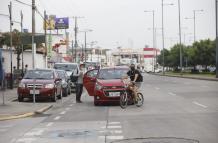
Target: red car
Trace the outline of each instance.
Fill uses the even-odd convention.
[[[57,98],[57,97],[61,98],[61,80],[58,76],[58,75],[54,69],[35,69],[33,70],[28,70],[24,77],[19,84],[19,86],[17,90],[19,103],[20,102],[23,101],[24,98],[33,98],[34,91],[33,90],[35,84],[35,92],[36,98],[46,98],[50,99],[55,102]]]
[[[118,103],[120,98],[120,93],[124,91],[125,89],[124,84],[121,79],[122,77],[126,75],[126,74],[129,69],[128,67],[124,67],[120,66],[121,67],[110,67],[99,69],[94,69],[89,71],[85,73],[83,80],[84,84],[84,86],[88,92],[88,93],[90,96],[94,96],[94,104],[97,105],[104,103]]]

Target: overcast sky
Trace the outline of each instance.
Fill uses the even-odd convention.
[[[57,17],[76,16],[80,16],[85,17],[78,20],[79,30],[87,29],[91,29],[94,31],[87,34],[88,42],[93,41],[98,41],[98,46],[105,48],[114,48],[118,46],[121,46],[125,48],[142,48],[146,45],[153,46],[152,37],[152,30],[148,30],[152,27],[152,13],[145,13],[144,10],[155,10],[155,26],[160,29],[157,32],[157,47],[162,49],[161,36],[161,0],[36,0],[36,5],[42,14],[45,9],[48,14],[56,15]],[[189,44],[193,42],[193,19],[186,20],[185,17],[193,18],[193,10],[198,10],[202,9],[205,11],[196,13],[196,38],[197,40],[209,38],[214,39],[215,37],[215,0],[181,0],[181,20],[183,29],[182,30],[182,42]],[[164,3],[174,3],[174,6],[164,6],[164,24],[166,43],[166,48],[168,48],[177,42],[178,42],[178,0],[164,0]],[[22,10],[24,14],[24,28],[28,28],[31,33],[31,7],[26,6],[19,3],[14,0],[12,0],[13,6],[13,20],[20,21],[20,10]],[[0,31],[4,32],[9,30],[9,22],[7,18],[0,16]],[[10,0],[0,0],[0,14],[8,14],[8,5]],[[36,13],[36,32],[43,32],[42,23],[42,18]],[[70,27],[68,30],[73,39],[74,20],[70,18]],[[83,33],[79,33],[78,41],[82,44],[84,35]],[[20,1],[31,4],[31,0],[20,0]],[[20,29],[19,24],[15,24],[13,28]],[[184,41],[184,32],[186,36]]]

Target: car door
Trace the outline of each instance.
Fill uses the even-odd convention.
[[[89,95],[90,96],[94,96],[94,90],[96,81],[96,77],[98,73],[98,69],[95,69],[91,70],[85,73],[83,79],[83,84],[87,91]]]

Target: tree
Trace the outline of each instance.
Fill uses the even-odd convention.
[[[12,32],[12,45],[15,49],[15,53],[17,54],[17,69],[19,69],[20,65],[20,60],[21,60],[20,56],[22,52],[21,45],[21,36],[26,35],[31,35],[28,33],[22,33],[15,29]],[[10,32],[4,32],[6,33],[2,33],[2,38],[0,40],[0,47],[2,47],[4,45],[10,46]],[[23,48],[24,51],[28,49],[31,49],[31,45],[24,45]]]

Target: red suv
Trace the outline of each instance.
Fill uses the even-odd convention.
[[[55,102],[57,98],[57,97],[61,98],[61,80],[62,79],[58,78],[58,75],[54,69],[35,69],[33,70],[28,70],[24,77],[19,84],[19,86],[17,90],[19,103],[20,102],[23,101],[24,98],[33,98],[34,91],[33,90],[35,84],[35,92],[36,98],[48,98]]]
[[[85,73],[83,80],[84,84],[84,86],[88,92],[88,93],[90,96],[94,96],[94,104],[97,105],[101,104],[102,103],[119,102],[120,94],[125,89],[124,84],[121,79],[126,74],[129,69],[128,67],[124,67],[120,66],[121,67],[110,67],[99,69],[94,69],[89,71]]]

